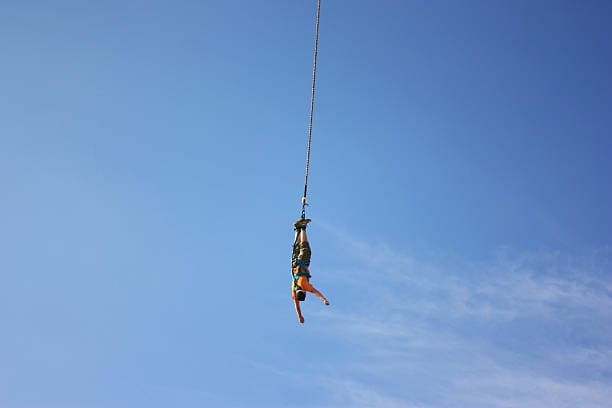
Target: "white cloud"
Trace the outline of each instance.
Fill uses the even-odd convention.
[[[337,385],[335,395],[346,403],[342,406],[367,407],[489,407],[493,408],[578,407],[604,407],[612,398],[612,385],[604,379],[612,377],[612,340],[608,337],[612,323],[612,278],[610,272],[610,248],[579,254],[564,254],[560,252],[514,253],[504,248],[490,261],[480,262],[442,257],[434,261],[423,261],[382,243],[372,244],[327,226],[351,264],[346,266],[356,276],[346,284],[363,295],[364,301],[347,311],[337,305],[334,314],[324,310],[318,318],[326,319],[336,340],[355,348],[357,357],[348,366],[338,369],[332,383]],[[365,371],[377,381],[368,385],[354,377],[354,373]]]
[[[333,398],[340,407],[352,408],[427,408],[423,405],[413,404],[401,399],[390,396],[376,391],[365,384],[345,379],[340,380],[336,378],[325,378],[323,384],[331,393]]]
[[[486,263],[475,263],[464,260],[452,260],[446,256],[439,264],[421,261],[410,255],[394,250],[382,243],[374,244],[354,239],[351,235],[328,226],[325,228],[336,236],[344,251],[355,260],[362,263],[360,267],[350,269],[361,275],[358,281],[364,281],[369,285],[375,282],[382,282],[382,287],[395,286],[410,293],[415,292],[421,295],[410,302],[395,302],[394,307],[434,311],[447,311],[457,316],[462,315],[479,318],[510,319],[527,315],[552,314],[555,307],[582,309],[612,317],[612,278],[603,268],[609,268],[608,260],[612,251],[604,250],[582,255],[563,255],[559,252],[524,254],[513,254],[507,250],[501,251],[495,259]]]
[[[453,393],[455,398],[472,407],[503,408],[538,408],[542,407],[571,408],[579,407],[584,408],[601,408],[609,405],[612,400],[612,386],[596,381],[564,381],[515,370],[510,370],[489,365],[483,372],[457,379],[453,385]]]

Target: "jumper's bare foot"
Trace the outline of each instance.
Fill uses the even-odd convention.
[[[299,322],[303,324],[304,322],[304,318],[303,316],[299,316]]]
[[[325,305],[330,305],[330,302],[326,299],[324,299],[323,302]]]

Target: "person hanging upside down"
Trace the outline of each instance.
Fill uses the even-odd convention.
[[[306,296],[306,292],[311,292],[323,301],[324,305],[330,305],[329,301],[316,289],[312,285],[309,281],[311,277],[309,269],[311,255],[311,251],[309,243],[307,239],[306,230],[306,226],[312,220],[304,218],[302,218],[294,223],[295,236],[293,248],[292,261],[292,275],[293,279],[292,286],[292,296],[300,323],[304,323],[304,318],[302,315],[299,302],[305,300]]]

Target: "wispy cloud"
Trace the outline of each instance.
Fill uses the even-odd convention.
[[[413,306],[419,310],[434,308],[439,311],[443,310],[454,314],[482,318],[515,318],[519,316],[554,313],[558,307],[587,310],[612,317],[612,277],[608,272],[612,271],[609,260],[612,250],[606,249],[579,255],[571,255],[558,252],[545,252],[522,254],[501,249],[494,259],[488,262],[471,262],[467,260],[442,257],[439,263],[423,261],[381,243],[374,244],[355,239],[349,234],[327,226],[327,230],[335,235],[342,249],[362,266],[351,270],[366,276],[365,283],[380,282],[387,287],[394,285],[409,293],[416,292],[422,296],[411,298],[412,302],[400,302],[406,307]]]
[[[505,369],[500,367],[493,368],[489,367],[485,372],[458,379],[453,385],[455,398],[470,406],[476,407],[509,408],[519,407],[523,408],[540,407],[562,407],[601,408],[609,405],[612,400],[612,387],[607,383],[595,381],[569,381],[557,380],[548,376],[539,376],[531,373]]]
[[[347,267],[356,278],[347,283],[364,298],[362,304],[347,311],[336,305],[336,314],[324,310],[320,316],[333,328],[331,337],[358,350],[350,366],[337,370],[335,376],[327,381],[335,385],[335,397],[345,402],[344,406],[447,407],[602,407],[612,399],[612,341],[609,336],[612,325],[612,281],[609,248],[578,254],[555,252],[517,253],[505,248],[485,263],[445,256],[424,261],[383,243],[373,243],[355,239],[350,235],[328,225],[327,230],[347,259]],[[361,382],[353,373],[365,371],[376,381]]]
[[[329,378],[325,378],[322,382],[327,389],[336,396],[336,402],[337,406],[350,407],[377,408],[383,407],[388,408],[426,408],[424,405],[414,404],[399,398],[395,398],[384,393],[377,392],[371,387],[364,384],[346,379]]]

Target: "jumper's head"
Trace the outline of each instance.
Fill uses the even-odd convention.
[[[306,291],[302,290],[296,290],[295,293],[296,297],[298,301],[304,301],[306,297]]]

